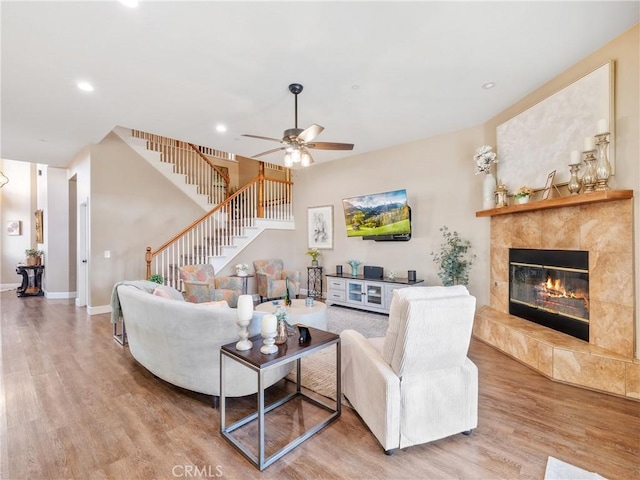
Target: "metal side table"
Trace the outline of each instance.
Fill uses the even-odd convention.
[[[286,344],[280,345],[277,353],[266,355],[261,353],[262,338],[258,335],[251,338],[254,345],[252,349],[240,352],[235,348],[236,342],[222,346],[220,352],[220,423],[221,435],[226,439],[242,454],[261,471],[333,421],[341,415],[341,347],[339,335],[310,327],[311,341],[305,344],[299,343],[298,336],[291,336]],[[300,398],[330,412],[328,416],[283,447],[268,456],[265,453],[265,415],[294,398]],[[336,346],[336,404],[334,408],[306,395],[301,389],[301,358],[335,344]],[[238,362],[257,373],[257,412],[250,414],[230,425],[226,426],[225,365],[228,360]],[[269,405],[265,405],[264,393],[265,389],[265,372],[278,366],[296,360],[297,379],[296,390]],[[258,421],[258,455],[253,454],[250,449],[233,436],[233,431],[253,421]]]

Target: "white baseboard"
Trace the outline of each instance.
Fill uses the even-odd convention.
[[[101,306],[93,307],[87,306],[87,313],[90,315],[94,315],[107,313],[111,313],[112,310],[110,305],[105,305]]]
[[[21,284],[22,283],[9,283],[7,284],[0,284],[0,291],[8,291],[17,289]]]
[[[76,292],[53,292],[45,291],[44,293],[45,298],[50,299],[73,299],[77,297]]]

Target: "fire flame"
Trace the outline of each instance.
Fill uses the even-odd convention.
[[[571,298],[582,299],[585,301],[585,305],[588,310],[589,307],[589,300],[588,296],[583,292],[567,292],[563,284],[561,279],[552,279],[551,277],[547,277],[547,280],[543,284],[544,289],[549,296],[558,297]]]

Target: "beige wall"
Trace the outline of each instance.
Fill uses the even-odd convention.
[[[34,213],[37,207],[36,192],[36,164],[7,160],[0,160],[0,169],[10,181],[0,190],[0,285],[13,286],[21,283],[21,277],[16,274],[16,265],[21,262],[25,262],[25,250],[29,248],[38,248],[35,242]],[[21,236],[8,236],[6,229],[6,222],[15,220],[20,221],[22,226]]]
[[[90,204],[91,230],[89,270],[91,280],[89,305],[93,307],[109,305],[112,286],[118,281],[144,278],[146,273],[145,266],[145,250],[148,245],[156,249],[170,237],[202,215],[202,210],[197,205],[127,145],[116,134],[110,134],[91,150],[91,193]],[[111,257],[106,259],[104,251],[110,251]]]
[[[482,177],[474,175],[473,151],[485,142],[482,126],[468,129],[411,143],[314,166],[294,173],[294,211],[296,220],[295,247],[288,257],[295,267],[302,268],[309,264],[309,257],[304,255],[307,248],[307,207],[332,205],[334,210],[334,250],[322,250],[320,261],[327,271],[334,272],[337,264],[345,265],[346,260],[356,259],[367,265],[382,266],[386,272],[395,271],[399,277],[406,277],[409,269],[416,270],[418,278],[424,279],[427,284],[441,284],[430,252],[439,250],[442,239],[440,228],[445,225],[459,232],[462,237],[471,241],[473,253],[477,256],[471,269],[469,288],[481,304],[488,303],[489,220],[475,218],[475,212],[482,208],[481,188]],[[406,188],[412,213],[412,239],[407,242],[383,242],[365,241],[360,238],[347,238],[342,203],[343,198]]]

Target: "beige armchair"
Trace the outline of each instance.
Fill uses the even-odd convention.
[[[199,264],[195,265],[184,265],[179,268],[180,274],[185,290],[185,298],[188,302],[199,303],[225,300],[230,307],[235,308],[237,305],[238,296],[242,294],[242,280],[236,277],[222,276],[215,276],[214,267],[210,264]]]
[[[296,298],[300,291],[300,272],[287,269],[285,270],[282,259],[265,259],[263,260],[255,260],[253,263],[255,271],[258,293],[262,301],[265,299],[280,298],[285,296],[287,282],[288,283],[289,293],[291,298]]]
[[[448,287],[408,287],[394,291],[389,318],[389,326],[386,337],[369,339],[352,330],[346,330],[341,333],[342,349],[342,363],[341,367],[343,392],[388,455],[399,448],[429,442],[459,433],[469,434],[477,425],[478,395],[478,370],[467,356],[475,312],[475,298],[462,286]]]

